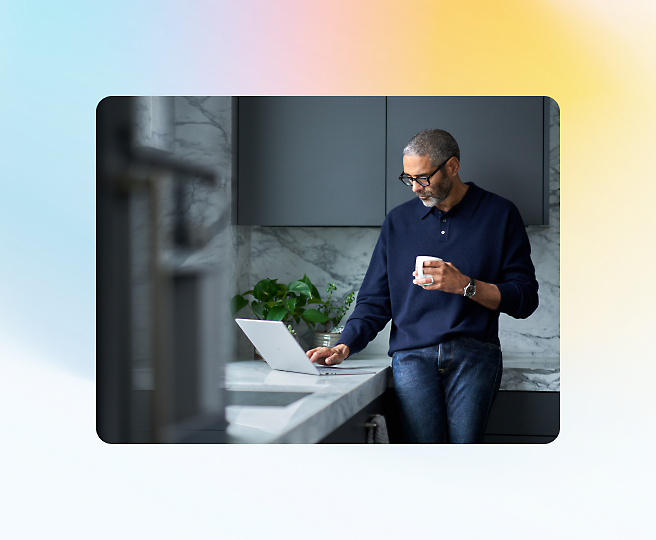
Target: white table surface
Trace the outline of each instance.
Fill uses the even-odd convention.
[[[343,363],[342,367],[355,367],[372,370],[376,374],[353,375],[319,376],[271,370],[266,361],[242,360],[228,363],[226,374],[226,389],[233,390],[291,392],[309,392],[310,394],[284,407],[230,405],[226,406],[226,418],[230,424],[227,431],[230,443],[314,443],[318,442],[383,393],[389,385],[391,358],[370,357],[356,355]]]

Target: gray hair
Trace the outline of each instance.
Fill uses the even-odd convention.
[[[457,142],[448,132],[438,129],[426,129],[414,135],[406,146],[403,151],[403,155],[416,156],[429,156],[432,166],[436,167],[448,158],[455,155],[459,161],[460,159],[459,148]]]

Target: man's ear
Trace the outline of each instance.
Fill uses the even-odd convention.
[[[459,161],[457,157],[456,156],[452,156],[447,162],[445,165],[445,168],[448,176],[455,176],[458,174],[459,168]]]

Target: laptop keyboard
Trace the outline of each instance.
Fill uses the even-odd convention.
[[[322,366],[315,366],[318,370],[320,375],[347,375],[370,374],[374,374],[374,371],[366,371],[359,368],[333,368]]]

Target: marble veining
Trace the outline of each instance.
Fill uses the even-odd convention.
[[[341,228],[269,227],[254,227],[252,234],[252,256],[251,271],[254,280],[266,277],[280,277],[281,281],[297,279],[306,272],[320,290],[325,288],[329,282],[335,282],[338,287],[335,298],[341,293],[344,297],[349,291],[358,289],[365,275],[371,255],[379,234],[379,228],[359,228],[347,227]]]
[[[547,391],[560,392],[560,369],[539,369],[517,368],[504,368],[501,383],[500,390],[531,391]]]
[[[214,169],[218,176],[219,188],[226,188],[231,176],[232,167],[231,163],[232,113],[232,97],[175,97],[175,154],[188,161]]]
[[[351,291],[358,291],[367,269],[371,255],[379,234],[379,228],[355,228],[351,227],[337,228],[271,227],[253,227],[251,239],[251,278],[253,284],[264,278],[277,278],[282,284],[299,279],[306,273],[317,287],[323,298],[327,296],[326,290],[328,283],[336,283],[337,289],[333,295],[334,302],[341,303]],[[311,330],[303,323],[297,327],[301,343],[309,348],[311,341]],[[347,319],[350,311],[342,320],[342,325]]]
[[[174,113],[173,97],[161,96],[140,96],[134,98],[133,103],[133,144],[137,147],[153,148],[167,152],[172,152],[174,133],[173,119]]]

